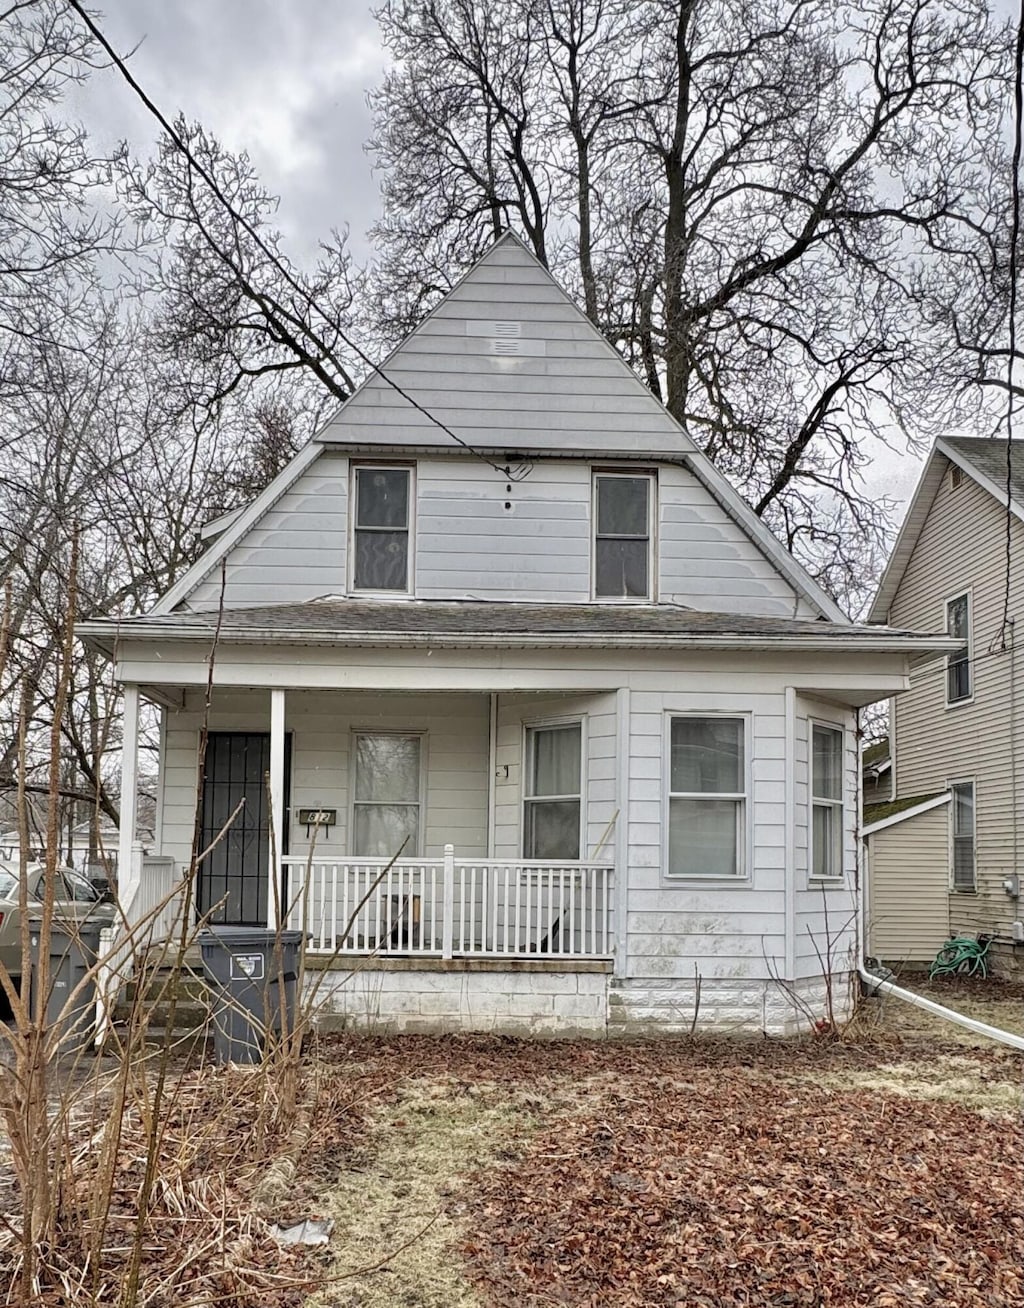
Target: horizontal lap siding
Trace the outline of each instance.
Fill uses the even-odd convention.
[[[731,691],[689,691],[683,677],[678,690],[672,692],[634,691],[631,695],[631,725],[629,743],[629,805],[640,817],[629,828],[626,942],[626,972],[629,986],[653,985],[662,980],[693,978],[695,968],[704,977],[765,977],[769,971],[766,956],[777,966],[783,957],[785,864],[784,697],[780,686],[778,693],[744,693],[741,677]],[[667,712],[749,714],[752,721],[752,779],[748,819],[752,826],[752,866],[750,879],[727,885],[671,882],[663,876],[666,813],[662,776],[666,745]]]
[[[946,662],[941,659],[913,673],[912,688],[894,701],[893,722],[895,787],[898,798],[943,791],[951,780],[974,778],[976,789],[976,847],[977,893],[948,896],[949,928],[967,934],[990,932],[1009,936],[1013,919],[1021,917],[1021,906],[1005,894],[1001,881],[1015,871],[1012,736],[1016,737],[1017,787],[1024,785],[1024,656],[1021,651],[1021,619],[1024,615],[1024,524],[1011,519],[1012,570],[1009,614],[1017,618],[1016,653],[1002,649],[999,636],[1004,604],[1006,521],[1002,505],[968,476],[955,490],[946,476],[940,484],[889,614],[894,625],[941,631],[945,622],[945,600],[971,590],[973,701],[951,707],[945,706]],[[949,878],[949,849],[935,871],[945,892]],[[1017,852],[1024,851],[1024,811],[1018,809]],[[1011,700],[1016,697],[1016,725],[1011,734]]]
[[[483,464],[461,460],[423,460],[418,467],[417,594],[423,598],[476,598],[568,602],[590,599],[591,474],[587,464],[540,462],[523,482],[507,483]]]
[[[378,696],[340,692],[294,692],[287,695],[287,728],[292,734],[292,808],[321,806],[338,809],[338,826],[320,832],[315,843],[318,857],[342,856],[349,851],[351,737],[355,730],[425,731],[426,790],[424,814],[424,856],[440,857],[445,843],[453,842],[459,855],[477,858],[486,854],[488,786],[488,699],[481,695],[432,695]],[[162,852],[172,855],[180,865],[187,864],[191,845],[200,711],[192,709],[167,714],[163,812]],[[269,731],[269,692],[216,693],[210,730]],[[292,821],[290,853],[303,854],[308,848],[305,830]]]
[[[949,853],[949,811],[945,804],[876,832],[868,837],[869,879],[869,918],[867,929],[869,953],[889,963],[926,963],[933,960],[949,932],[949,898],[947,892]]]
[[[660,521],[659,525],[660,599],[701,609],[773,616],[804,616],[806,604],[797,609],[795,592],[742,530],[726,514],[693,475],[680,467],[663,467],[659,473]]]
[[[321,455],[227,555],[224,606],[235,607],[298,602],[326,594],[343,593],[346,585],[346,557],[348,461],[340,456]],[[218,608],[221,594],[221,570],[217,569],[188,596],[187,606],[199,611]]]

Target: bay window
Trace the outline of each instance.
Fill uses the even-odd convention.
[[[670,718],[669,763],[669,825],[667,874],[671,877],[734,877],[746,874],[746,724],[743,718],[679,716]]]

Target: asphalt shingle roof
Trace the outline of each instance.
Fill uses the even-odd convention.
[[[278,632],[282,635],[302,633],[330,635],[360,634],[515,637],[632,636],[734,636],[775,639],[805,636],[817,640],[859,638],[875,640],[888,633],[884,628],[859,624],[706,612],[673,605],[545,604],[472,601],[376,601],[327,598],[300,603],[230,610],[223,614],[220,632],[244,637],[246,632]],[[187,630],[212,629],[218,624],[216,611],[130,619],[121,625],[142,636],[146,626]],[[890,635],[921,637],[921,633],[889,631]]]
[[[1007,439],[967,437],[945,437],[942,442],[952,449],[981,474],[1002,488],[1006,483]],[[1024,442],[1014,441],[1011,456],[1011,485],[1013,498],[1024,505]]]

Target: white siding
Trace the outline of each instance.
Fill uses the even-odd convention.
[[[323,453],[234,547],[227,556],[224,601],[226,608],[300,602],[327,594],[343,593],[346,583],[348,459]],[[220,604],[221,578],[219,567],[197,586],[186,602],[186,607],[198,610],[216,609]]]
[[[590,601],[593,538],[591,465],[584,461],[538,460],[524,480],[508,482],[479,460],[437,456],[418,460],[412,559],[415,593],[421,599],[476,599],[576,603]],[[656,531],[660,599],[704,610],[781,616],[810,615],[809,607],[690,472],[667,464],[659,472],[659,518]],[[326,450],[227,555],[225,607],[295,602],[347,592],[347,514],[349,463],[345,457]],[[216,609],[220,598],[219,568],[193,591],[186,604],[193,609]]]
[[[947,892],[949,857],[949,805],[941,805],[874,833],[867,838],[869,881],[867,936],[869,953],[891,965],[931,963],[949,933],[950,899]]]
[[[287,730],[292,733],[292,809],[323,806],[338,809],[338,825],[317,835],[316,853],[339,856],[349,851],[351,744],[354,730],[423,731],[426,737],[423,855],[437,857],[449,841],[463,857],[487,855],[488,754],[488,699],[482,695],[433,695],[379,696],[341,692],[290,692],[287,697]],[[188,709],[167,712],[163,807],[162,853],[172,855],[180,866],[187,864],[192,837],[198,739],[201,717],[197,696],[190,696]],[[209,727],[215,731],[269,731],[269,693],[257,691],[217,692]],[[289,853],[302,854],[307,847],[305,830],[292,821]]]

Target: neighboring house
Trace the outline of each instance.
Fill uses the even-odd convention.
[[[518,239],[504,235],[384,365],[250,507],[218,524],[206,553],[146,616],[81,624],[81,635],[113,659],[125,692],[124,796],[132,794],[140,696],[163,708],[157,849],[180,877],[189,860],[195,814],[197,753],[212,650],[214,670],[200,827],[206,845],[236,816],[198,872],[197,909],[221,922],[265,925],[281,899],[294,926],[306,915],[312,964],[332,968],[322,991],[336,1020],[412,1029],[439,1027],[563,1031],[690,1029],[699,981],[699,1026],[785,1033],[806,1025],[808,1009],[824,1016],[822,957],[830,956],[839,1008],[847,1002],[853,954],[858,770],[854,710],[904,688],[913,661],[955,647],[950,640],[851,624],[781,546]],[[157,901],[165,870],[123,847],[123,893],[133,912]]]
[[[888,736],[866,746],[862,751],[861,759],[862,779],[862,798],[865,809],[873,805],[886,802],[892,799],[892,762]]]
[[[932,960],[948,934],[995,936],[997,957],[1004,965],[1017,966],[1024,957],[1024,906],[1019,896],[1024,840],[1021,787],[1024,782],[1024,661],[1024,450],[1014,449],[1010,504],[1006,505],[1006,440],[947,437],[938,441],[924,469],[868,620],[923,629],[945,629],[961,641],[960,650],[914,671],[910,690],[892,702],[890,724],[893,788],[887,804],[864,809],[869,868],[868,951],[892,963],[924,964]]]

